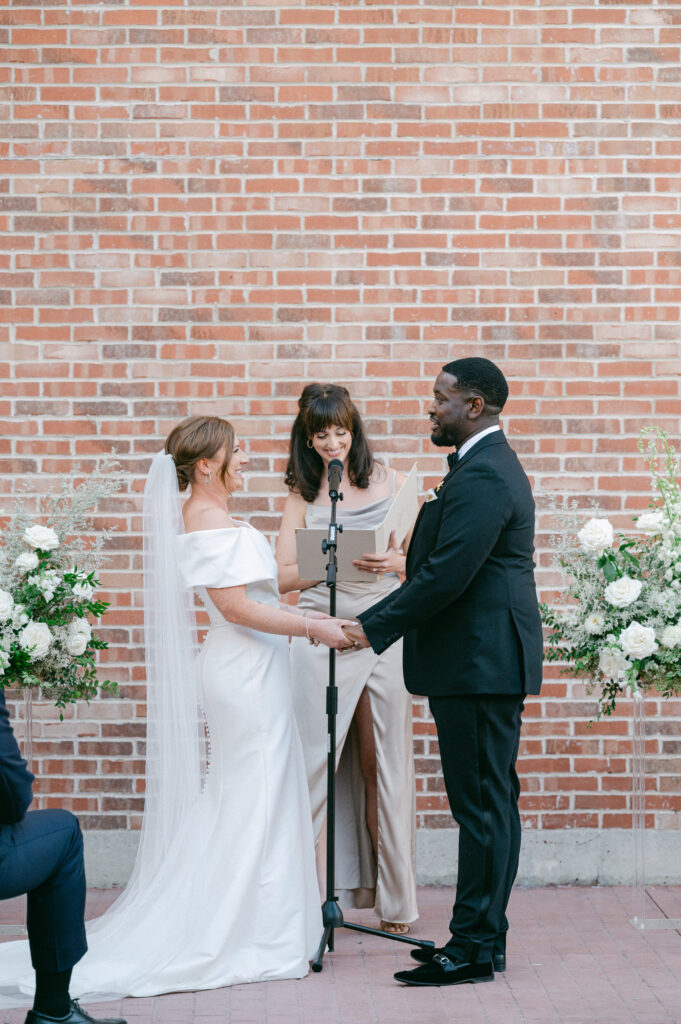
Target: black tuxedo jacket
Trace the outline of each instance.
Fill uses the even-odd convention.
[[[540,693],[543,655],[542,630],[534,578],[534,502],[527,476],[501,430],[482,438],[458,461],[450,457],[450,469],[434,500],[426,501],[420,510],[407,555],[406,581],[400,588],[358,616],[373,649],[379,654],[403,635],[404,682],[411,693],[429,696]]]
[[[28,770],[25,762],[22,757],[10,723],[3,692],[0,688],[0,825],[9,825],[17,823],[23,818],[32,798],[32,784],[34,777]]]

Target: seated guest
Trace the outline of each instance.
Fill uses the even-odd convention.
[[[0,688],[0,899],[7,899],[27,893],[27,926],[32,963],[36,978],[36,989],[33,1009],[28,1012],[25,1024],[127,1024],[122,1019],[96,1020],[70,999],[69,986],[72,968],[86,952],[84,917],[86,886],[84,869],[82,836],[77,818],[66,810],[46,810],[26,812],[32,800],[32,783],[34,779],[21,755],[11,727],[3,693]]]

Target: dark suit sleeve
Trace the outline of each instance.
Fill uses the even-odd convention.
[[[445,487],[439,500],[443,501],[442,517],[436,543],[430,555],[408,582],[381,602],[359,615],[364,631],[375,652],[380,653],[411,629],[418,627],[455,600],[465,591],[495,546],[512,510],[511,498],[503,478],[488,462],[470,469],[464,479],[454,479],[451,487]]]
[[[5,703],[4,695],[0,689],[0,825],[15,824],[23,818],[32,800],[32,784],[35,778],[27,769],[26,762],[22,759],[18,745],[13,733]]]

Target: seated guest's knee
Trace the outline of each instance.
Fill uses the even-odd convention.
[[[70,834],[70,839],[69,852],[72,854],[82,854],[83,848],[83,837],[78,818],[70,812],[65,810],[55,812],[60,814],[63,818],[63,827],[67,828]]]
[[[46,831],[51,832],[58,843],[58,848],[62,851],[61,856],[62,862],[71,862],[83,859],[83,838],[79,822],[76,816],[69,811],[61,809],[45,809],[34,813],[40,816],[43,828],[47,827]]]
[[[41,820],[55,831],[65,831],[71,835],[73,843],[82,845],[82,835],[78,819],[71,811],[60,809],[47,809],[36,812],[41,815]]]

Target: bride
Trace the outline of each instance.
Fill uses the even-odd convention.
[[[288,636],[301,636],[339,649],[349,645],[338,620],[279,607],[276,563],[265,536],[228,512],[231,493],[243,486],[242,471],[248,460],[226,419],[194,416],[175,427],[153,462],[144,492],[145,641],[147,666],[148,715],[145,813],[136,864],[129,885],[108,912],[88,926],[88,952],[72,972],[71,995],[91,1000],[221,987],[245,982],[304,977],[322,933],[309,800],[302,752],[294,718],[289,677]],[[27,942],[0,944],[0,998],[34,990]],[[207,636],[196,659],[193,591],[197,592],[211,620]],[[181,509],[180,492],[190,487],[192,494]]]

